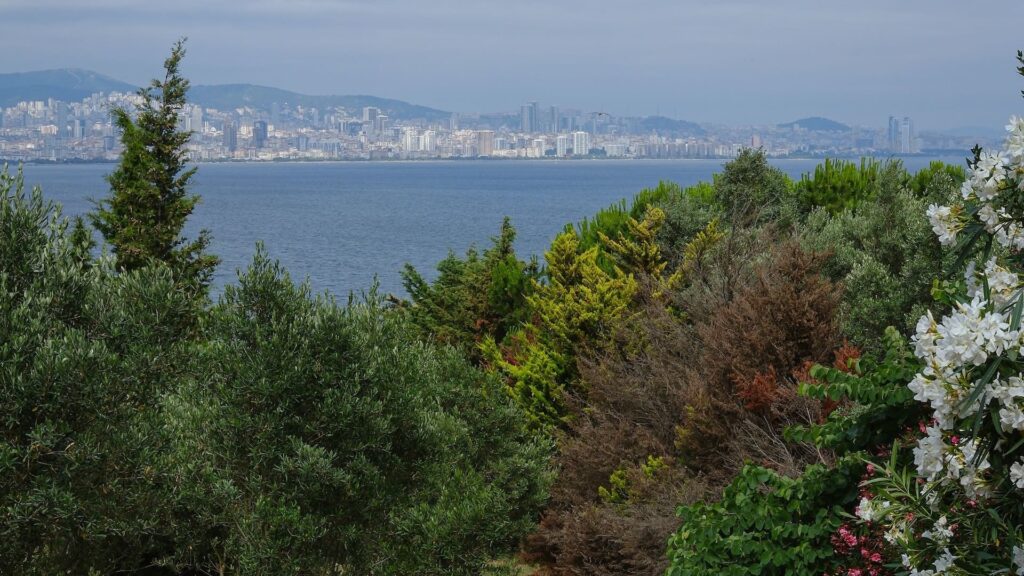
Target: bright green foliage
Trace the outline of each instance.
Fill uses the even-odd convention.
[[[171,403],[178,450],[175,465],[183,477],[192,479],[176,494],[200,515],[205,532],[192,549],[206,546],[198,567],[216,573],[225,561],[229,574],[331,574],[340,565],[344,574],[477,574],[488,559],[511,549],[533,524],[548,483],[548,444],[527,432],[522,412],[507,398],[496,379],[483,375],[452,349],[418,343],[403,316],[382,310],[372,298],[367,304],[341,308],[325,297],[310,299],[306,285],[295,287],[283,271],[260,252],[237,286],[229,286],[210,316],[196,378]]]
[[[219,259],[205,252],[210,240],[208,232],[202,231],[195,240],[186,241],[181,235],[185,222],[199,201],[199,196],[188,194],[188,186],[196,170],[186,169],[187,153],[185,146],[192,134],[178,130],[178,115],[185,104],[189,83],[179,72],[180,62],[185,53],[183,41],[179,41],[164,64],[165,76],[163,80],[154,80],[150,87],[138,91],[142,100],[136,120],[124,109],[114,110],[115,122],[122,133],[123,152],[116,170],[108,176],[112,192],[110,197],[99,203],[91,221],[112,247],[119,268],[126,270],[140,269],[155,260],[167,263],[181,283],[202,291],[208,285]]]
[[[546,255],[548,283],[537,283],[527,302],[532,322],[510,336],[501,348],[493,338],[485,338],[480,348],[488,362],[507,376],[512,397],[523,406],[538,425],[558,425],[565,418],[564,393],[575,375],[574,359],[579,348],[589,342],[596,342],[606,335],[614,323],[628,308],[637,289],[637,283],[631,275],[606,273],[597,262],[599,252],[596,246],[580,252],[580,241],[575,233],[565,232],[556,237]]]
[[[412,322],[433,340],[459,346],[476,359],[477,345],[486,334],[499,342],[512,330],[526,320],[526,298],[532,293],[539,275],[539,266],[535,260],[528,263],[518,259],[514,250],[515,231],[509,219],[504,219],[499,237],[492,238],[492,246],[481,254],[471,247],[463,260],[451,254],[437,265],[439,276],[433,283],[429,283],[408,263],[402,273],[404,286],[412,301],[408,309]]]
[[[945,187],[945,182],[949,180],[959,184],[967,178],[967,174],[963,166],[952,164],[947,164],[940,161],[931,161],[929,166],[920,170],[908,179],[908,186],[913,193],[920,197],[934,196],[935,187]]]
[[[641,220],[649,207],[663,204],[685,195],[684,191],[677,184],[662,180],[656,187],[644,189],[634,196],[630,203],[625,198],[619,202],[599,211],[591,218],[584,218],[575,228],[571,225],[566,226],[565,232],[576,232],[579,239],[581,251],[601,244],[601,234],[614,239],[627,231],[629,220]]]
[[[853,207],[872,198],[878,189],[877,182],[881,174],[883,166],[881,162],[872,158],[862,158],[859,164],[846,160],[826,158],[822,163],[817,165],[812,176],[804,174],[795,186],[795,194],[803,211],[808,212],[815,207],[821,207],[834,214]]]
[[[669,540],[670,567],[667,576],[738,576],[742,575],[781,576],[819,576],[836,568],[838,564],[829,539],[844,521],[843,511],[851,508],[858,500],[857,483],[864,469],[863,461],[855,457],[842,458],[831,468],[820,465],[809,466],[798,478],[783,477],[766,468],[748,465],[726,489],[720,502],[681,507],[682,528]]]
[[[845,287],[841,315],[843,333],[850,340],[870,351],[878,351],[879,337],[887,326],[893,325],[908,333],[931,299],[932,281],[943,276],[945,251],[941,248],[925,216],[928,203],[955,195],[960,183],[941,173],[932,177],[924,197],[920,197],[906,187],[907,175],[900,162],[894,161],[885,164],[874,183],[874,188],[856,208],[834,215],[819,209],[810,215],[801,231],[804,243],[810,248],[834,254],[825,267],[826,276],[835,281],[841,281]]]
[[[170,271],[163,266],[115,274],[109,260],[89,264],[88,244],[79,233],[68,234],[67,223],[37,190],[26,197],[20,175],[11,177],[5,170],[0,176],[0,532],[0,574],[86,574],[91,568],[103,573],[139,570],[168,552],[168,543],[181,528],[181,519],[168,514],[165,487],[176,481],[157,466],[165,441],[162,418],[163,397],[187,369],[189,355],[181,343],[198,312],[193,301],[176,288]]]
[[[598,232],[602,245],[612,254],[619,268],[638,274],[644,274],[655,277],[660,276],[667,265],[661,254],[660,248],[656,241],[656,235],[666,219],[664,211],[656,207],[649,207],[641,221],[631,218],[626,223],[626,231],[619,234],[618,239],[613,239],[602,232]]]
[[[791,200],[792,182],[784,172],[769,165],[763,150],[744,149],[736,158],[725,165],[723,171],[714,177],[715,200],[723,212],[725,221],[736,228],[744,228],[779,219],[783,214],[785,204]]]

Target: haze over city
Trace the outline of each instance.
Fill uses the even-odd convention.
[[[374,2],[185,0],[171,4],[104,0],[85,4],[68,0],[5,0],[0,3],[0,73],[80,66],[138,85],[147,81],[173,39],[188,36],[190,56],[184,69],[194,84],[254,83],[314,94],[368,94],[391,97],[450,111],[508,111],[534,100],[624,115],[663,115],[696,121],[735,124],[778,123],[814,114],[861,125],[882,126],[889,115],[912,114],[919,126],[935,129],[1002,125],[1018,103],[1019,78],[1011,74],[1024,8],[1021,2],[996,1],[980,7],[961,3],[914,0],[896,3],[877,0],[847,4],[783,0],[769,3],[732,1],[711,3],[637,1],[630,4],[573,0],[556,3],[385,0]]]

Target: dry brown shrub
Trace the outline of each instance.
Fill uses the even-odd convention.
[[[735,241],[730,254],[720,252],[713,266],[705,266],[679,301],[667,303],[655,297],[646,299],[637,314],[625,321],[607,347],[579,356],[579,371],[586,398],[576,398],[574,424],[560,440],[560,475],[552,489],[552,500],[539,528],[524,545],[524,557],[543,566],[541,574],[562,575],[663,574],[665,546],[668,536],[680,526],[674,512],[679,505],[716,496],[746,461],[759,463],[792,474],[809,462],[829,459],[808,446],[791,446],[781,436],[785,424],[818,420],[822,405],[796,395],[793,374],[810,362],[828,361],[838,342],[835,315],[841,290],[818,273],[825,256],[804,251],[789,241],[766,251],[758,241]],[[625,497],[611,501],[598,495],[615,471],[624,471],[628,486]],[[653,474],[643,469],[648,457],[661,458],[668,464]]]

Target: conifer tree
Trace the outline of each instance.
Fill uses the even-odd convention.
[[[123,150],[118,167],[107,179],[111,186],[111,196],[98,204],[90,219],[111,246],[121,269],[132,270],[142,267],[154,260],[165,262],[172,268],[178,283],[202,290],[209,284],[217,258],[205,252],[210,240],[208,231],[204,230],[193,241],[187,241],[181,234],[186,220],[200,199],[198,195],[189,194],[188,186],[197,169],[186,169],[187,157],[185,147],[192,133],[178,129],[179,114],[186,102],[189,81],[180,75],[179,66],[185,51],[183,39],[176,42],[164,64],[164,80],[154,79],[149,87],[140,89],[138,93],[142,100],[135,119],[124,109],[114,109],[114,119],[122,134]]]

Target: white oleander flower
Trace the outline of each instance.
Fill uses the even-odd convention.
[[[944,472],[947,446],[938,427],[931,426],[926,429],[926,436],[918,440],[918,445],[913,451],[915,464],[919,475],[930,482],[936,480]]]
[[[927,530],[922,533],[923,537],[934,541],[940,545],[944,545],[948,543],[954,534],[949,528],[948,521],[946,516],[941,516],[935,523],[931,530]]]
[[[1024,489],[1024,461],[1019,461],[1012,464],[1010,468],[1010,481],[1019,489]],[[1024,563],[1020,563],[1020,567],[1024,568]]]
[[[1024,547],[1015,546],[1012,551],[1012,561],[1013,565],[1017,568],[1016,573],[1019,575],[1024,574]]]
[[[934,564],[935,568],[935,575],[943,574],[949,571],[950,569],[955,567],[954,564],[957,557],[950,553],[949,549],[944,549],[943,554],[936,559]]]
[[[1019,404],[1014,403],[1006,405],[999,410],[1000,424],[1004,432],[1009,432],[1015,430],[1024,430],[1024,411]]]
[[[1005,217],[1005,211],[1001,210],[998,212],[989,204],[984,204],[979,210],[977,214],[978,218],[984,225],[987,232],[992,233],[1000,223],[1002,218]]]
[[[957,217],[957,212],[948,206],[940,206],[932,203],[928,208],[926,213],[934,233],[937,235],[940,243],[945,246],[949,246],[955,244],[957,235],[963,228],[963,224]]]

